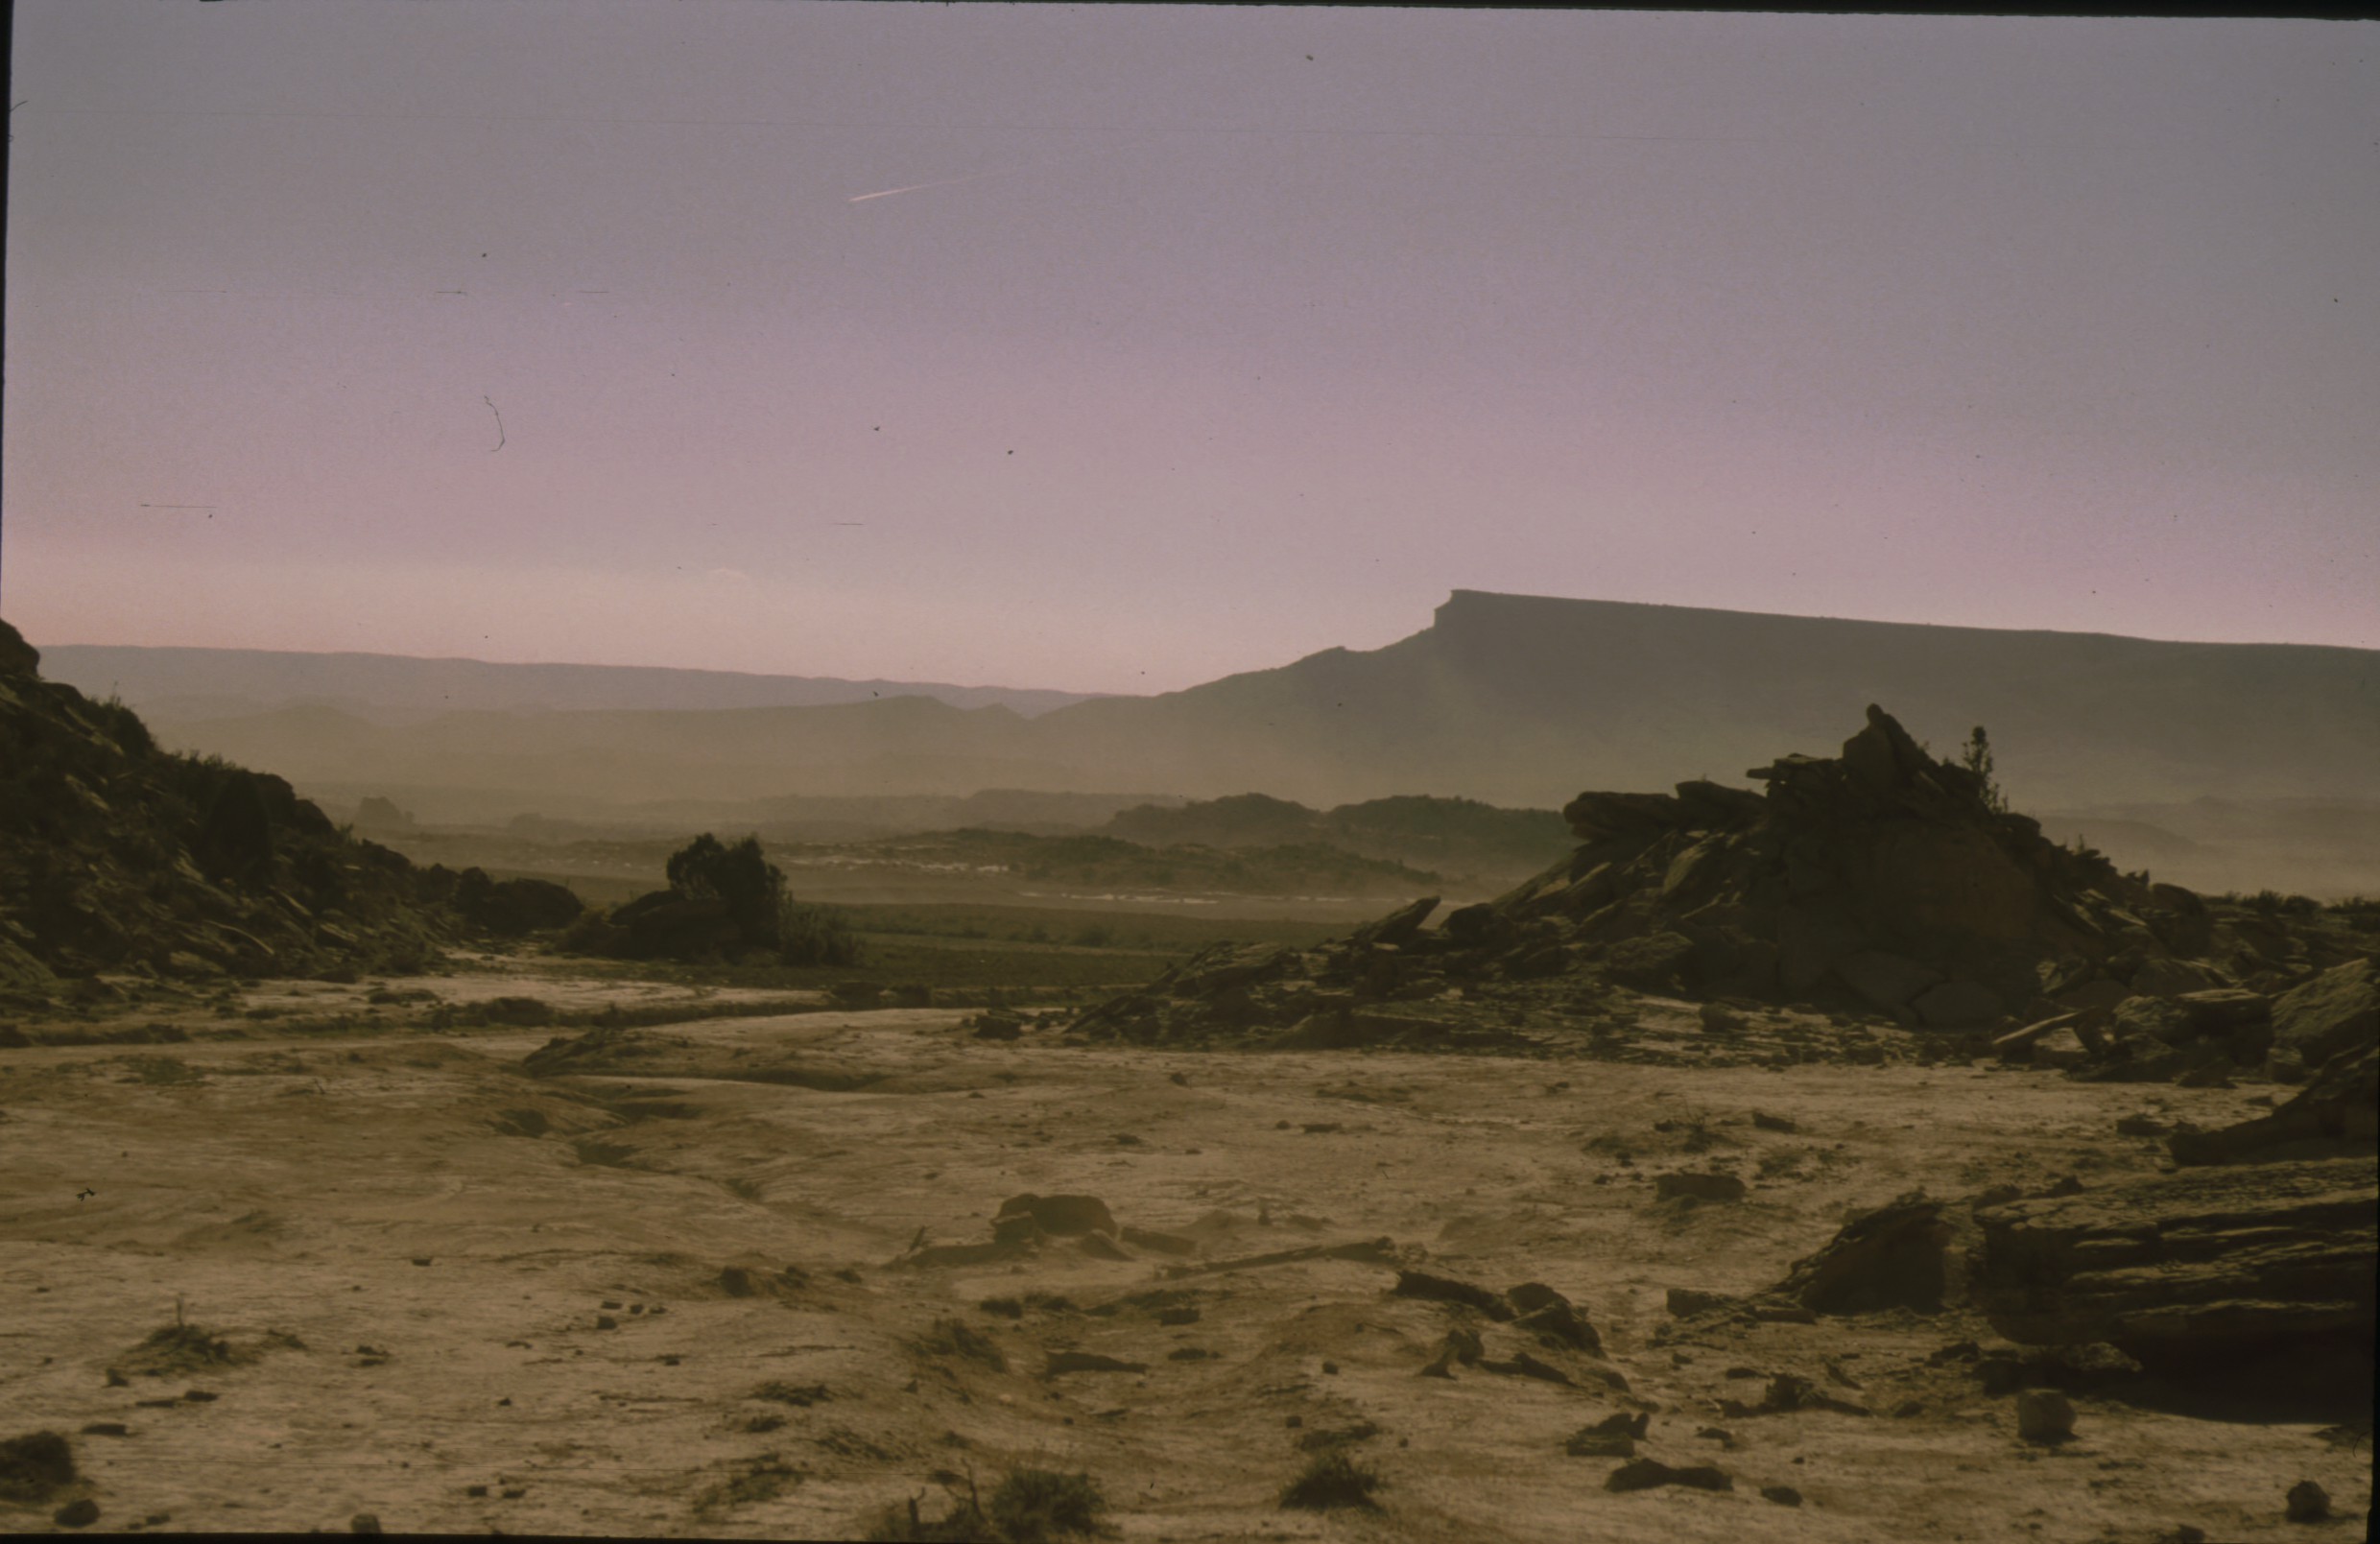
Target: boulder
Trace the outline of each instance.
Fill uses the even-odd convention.
[[[2193,1170],[1980,1209],[1975,1215],[1983,1236],[1971,1261],[1974,1298],[2002,1335],[2035,1345],[2108,1342],[2154,1370],[2190,1378],[2247,1366],[2259,1358],[2279,1358],[2310,1377],[2352,1369],[2370,1377],[2375,1269],[2380,1267],[2380,1174],[2370,1159],[2331,1159]]]
[[[1664,1200],[1681,1197],[1702,1201],[1729,1202],[1743,1200],[1748,1191],[1745,1181],[1733,1176],[1715,1173],[1672,1172],[1655,1176],[1656,1199]]]
[[[2280,997],[2272,1008],[2274,1045],[2296,1054],[2308,1067],[2318,1067],[2344,1050],[2380,1045],[2380,975],[2372,959],[2364,958],[2336,966]]]
[[[1914,1191],[1845,1224],[1829,1243],[1815,1253],[1796,1261],[1787,1276],[1761,1295],[1785,1298],[1818,1314],[1853,1314],[1901,1307],[1931,1313],[1942,1307],[1951,1281],[1947,1250],[1961,1231],[1940,1203]]]
[[[2254,1160],[2369,1153],[2380,1149],[2380,1049],[2344,1050],[2323,1065],[2312,1081],[2271,1114],[2212,1131],[2186,1126],[2174,1133],[2168,1145],[2177,1164],[2195,1166]]]
[[[2006,1016],[2007,1009],[1999,997],[1984,986],[1968,981],[1953,980],[1930,988],[1915,996],[1910,1005],[1923,1024],[1937,1028],[1968,1028],[1991,1024]]]
[[[1374,944],[1400,945],[1412,941],[1440,902],[1440,897],[1430,896],[1417,899],[1381,918],[1358,928],[1351,937],[1351,942],[1360,947]]]
[[[2136,967],[2129,982],[2134,993],[2177,998],[2208,991],[2219,987],[2220,980],[2210,968],[2192,962],[2157,955],[2150,958]]]
[[[1606,1478],[1606,1490],[1623,1492],[1674,1485],[1711,1490],[1732,1490],[1732,1479],[1715,1466],[1704,1465],[1674,1467],[1649,1458],[1636,1457],[1622,1464]]]
[[[2078,1023],[2054,1029],[2035,1041],[2031,1048],[2030,1058],[2033,1064],[2045,1067],[2069,1068],[2080,1066],[2092,1057],[2091,1048],[2082,1037]]]
[[[2070,1029],[2081,1015],[2069,1013],[2039,1020],[1998,1036],[1991,1041],[1991,1048],[2000,1060],[2014,1062],[2030,1061],[2036,1043],[2058,1031]]]
[[[1012,1232],[1030,1227],[1047,1235],[1060,1237],[1079,1236],[1096,1232],[1114,1237],[1120,1230],[1107,1204],[1098,1198],[1085,1195],[1042,1196],[1027,1193],[1011,1198],[1003,1203],[993,1222],[996,1238],[1006,1239],[1005,1229]]]
[[[2064,1394],[2050,1389],[2030,1389],[2016,1394],[2015,1409],[2019,1438],[2029,1443],[2053,1444],[2069,1440],[2074,1434],[2075,1409]]]
[[[2284,1498],[2284,1514],[2287,1521],[2300,1524],[2321,1522],[2330,1516],[2330,1498],[2322,1486],[2311,1480],[2299,1482],[2291,1487]]]
[[[2273,1000],[2260,993],[2237,987],[2222,987],[2183,993],[2175,1000],[2190,1013],[2194,1029],[2201,1033],[2225,1033],[2240,1029],[2271,1024],[2273,1012]]]
[[[1916,962],[1887,952],[1870,950],[1853,954],[1834,963],[1833,970],[1838,979],[1860,997],[1888,1011],[1898,1010],[1916,996],[1943,981],[1941,973]]]
[[[1509,1289],[1505,1297],[1520,1313],[1514,1327],[1535,1333],[1543,1341],[1551,1341],[1593,1355],[1601,1352],[1600,1335],[1566,1296],[1543,1283],[1530,1282]]]

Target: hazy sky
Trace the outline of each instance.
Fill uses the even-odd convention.
[[[844,4],[19,0],[15,17],[0,611],[38,643],[166,643],[594,660],[1135,692],[1411,633],[1452,587],[1912,621],[2380,646],[2380,27],[2358,23]]]

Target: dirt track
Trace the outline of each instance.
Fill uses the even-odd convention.
[[[2143,1111],[2222,1125],[2266,1091],[2096,1085],[1976,1066],[1668,1067],[1561,1057],[1370,1054],[1165,1054],[972,1038],[947,1010],[725,1019],[669,1028],[651,1074],[534,1079],[518,1063],[551,1030],[362,1033],[0,1051],[0,1396],[8,1430],[68,1433],[105,1528],[338,1530],[365,1511],[392,1530],[840,1536],[904,1498],[1026,1462],[1092,1473],[1126,1537],[2152,1540],[2187,1522],[2218,1539],[2358,1537],[2369,1500],[2368,1451],[2320,1439],[2315,1418],[2246,1423],[2080,1396],[2077,1442],[2041,1450],[2016,1440],[2011,1397],[1987,1395],[1965,1363],[1926,1364],[1946,1343],[1993,1338],[1980,1318],[1910,1313],[1683,1332],[1663,1308],[1669,1287],[1740,1292],[1769,1284],[1851,1215],[1916,1187],[1945,1195],[2153,1170],[2162,1149],[2114,1125]],[[1499,1290],[1535,1279],[1565,1293],[1601,1333],[1605,1357],[1539,1352],[1571,1385],[1458,1366],[1451,1380],[1419,1376],[1456,1320],[1447,1304],[1391,1296],[1394,1269],[1356,1258],[1168,1271],[1383,1237],[1423,1269]],[[981,1244],[1003,1199],[1021,1192],[1095,1194],[1124,1225],[1194,1239],[1194,1256],[1131,1246],[1115,1261],[1055,1243],[1026,1260],[927,1269],[892,1264],[917,1244]],[[1733,1490],[1605,1491],[1615,1460],[1566,1457],[1564,1438],[1614,1411],[1651,1412],[1642,1453],[1727,1470]],[[1387,1479],[1378,1513],[1280,1511],[1274,1499],[1325,1437],[1371,1428],[1349,1444]],[[1716,1401],[1759,1397],[1745,1370],[1797,1373],[1872,1415],[1806,1411],[1723,1419]],[[176,1316],[176,1297],[235,1358],[150,1375],[132,1352]],[[1653,1174],[1719,1166],[1750,1182],[1743,1202],[1655,1201]],[[2309,1477],[2329,1490],[2339,1522],[2284,1524],[2283,1492]],[[1089,1351],[1146,1370],[1044,1373],[1052,1351]],[[0,1527],[47,1528],[52,1505],[0,1508]],[[1005,1371],[949,1334],[952,1319],[1001,1351]],[[1523,1342],[1488,1325],[1490,1358]]]

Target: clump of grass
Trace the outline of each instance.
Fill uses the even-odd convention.
[[[803,1475],[784,1461],[778,1454],[769,1453],[743,1461],[730,1475],[702,1493],[694,1504],[697,1514],[710,1519],[740,1506],[763,1503],[775,1499],[782,1492],[801,1483]]]
[[[1008,1544],[1038,1544],[1066,1535],[1098,1532],[1107,1505],[1099,1485],[1085,1472],[1066,1473],[1032,1468],[1012,1470],[994,1493],[988,1506],[989,1520]]]
[[[195,1370],[228,1365],[243,1360],[227,1341],[196,1324],[178,1322],[156,1329],[120,1361],[119,1366],[138,1371],[159,1374]]]
[[[867,1540],[912,1544],[1054,1544],[1059,1539],[1104,1534],[1107,1502],[1097,1482],[1085,1472],[1066,1473],[1034,1468],[1011,1470],[986,1506],[977,1493],[970,1475],[966,1495],[958,1497],[945,1516],[930,1520],[921,1516],[916,1497],[909,1500],[904,1508],[888,1508],[866,1535]]]
[[[958,1318],[936,1319],[930,1332],[915,1343],[919,1352],[929,1355],[966,1357],[998,1370],[1007,1370],[1007,1360],[997,1343]]]
[[[155,1086],[174,1085],[204,1081],[203,1075],[178,1058],[170,1057],[148,1056],[124,1058],[124,1064],[140,1083]]]
[[[1318,1457],[1282,1493],[1279,1505],[1286,1508],[1323,1509],[1347,1508],[1375,1508],[1370,1494],[1384,1483],[1379,1475],[1352,1459],[1345,1449],[1334,1449]]]

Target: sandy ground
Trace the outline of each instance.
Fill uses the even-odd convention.
[[[554,1031],[372,1029],[293,1035],[249,1021],[246,1039],[0,1050],[0,1434],[67,1433],[103,1529],[342,1531],[361,1512],[396,1531],[856,1537],[881,1508],[1034,1464],[1093,1474],[1126,1539],[2154,1540],[2188,1523],[2216,1540],[2361,1538],[2369,1503],[2369,1449],[2319,1437],[2320,1418],[2245,1421],[2079,1396],[2078,1440],[2051,1450],[2017,1441],[2011,1402],[1932,1352],[1991,1331],[1959,1313],[1687,1330],[1663,1308],[1669,1287],[1742,1292],[1771,1283],[1850,1216],[1920,1185],[1938,1196],[2153,1171],[2160,1145],[2114,1131],[2121,1116],[2236,1120],[2271,1090],[2091,1085],[1977,1065],[1666,1066],[1540,1056],[1160,1053],[974,1038],[946,1010],[722,1018],[666,1029],[650,1075],[534,1078],[519,1063]],[[1567,1294],[1602,1334],[1604,1357],[1538,1350],[1570,1385],[1465,1367],[1420,1377],[1463,1310],[1389,1295],[1396,1271],[1372,1259],[1315,1257],[1228,1269],[1234,1259],[1387,1238],[1408,1265],[1498,1289],[1535,1279]],[[1138,1245],[1108,1260],[1057,1243],[1023,1261],[895,1265],[915,1246],[983,1244],[1001,1200],[1019,1192],[1095,1194],[1127,1224],[1196,1240],[1190,1256]],[[1568,1435],[1616,1411],[1651,1413],[1643,1454],[1726,1469],[1733,1490],[1606,1491],[1616,1460],[1565,1456]],[[1277,1495],[1334,1432],[1385,1478],[1377,1511],[1287,1512]],[[1717,1401],[1760,1397],[1753,1373],[1796,1372],[1874,1414],[1805,1411],[1724,1419]],[[231,1356],[148,1371],[138,1348],[180,1304]],[[1718,1167],[1750,1181],[1741,1203],[1654,1200],[1654,1174]],[[2336,1521],[2285,1524],[2282,1495],[2303,1478],[2330,1491]],[[0,1508],[0,1528],[49,1529],[56,1501]],[[1139,1370],[1046,1372],[1068,1350],[1106,1356]],[[296,1007],[315,990],[269,983],[248,1001]],[[1491,1360],[1532,1342],[1488,1325]],[[547,978],[511,987],[559,999]]]

